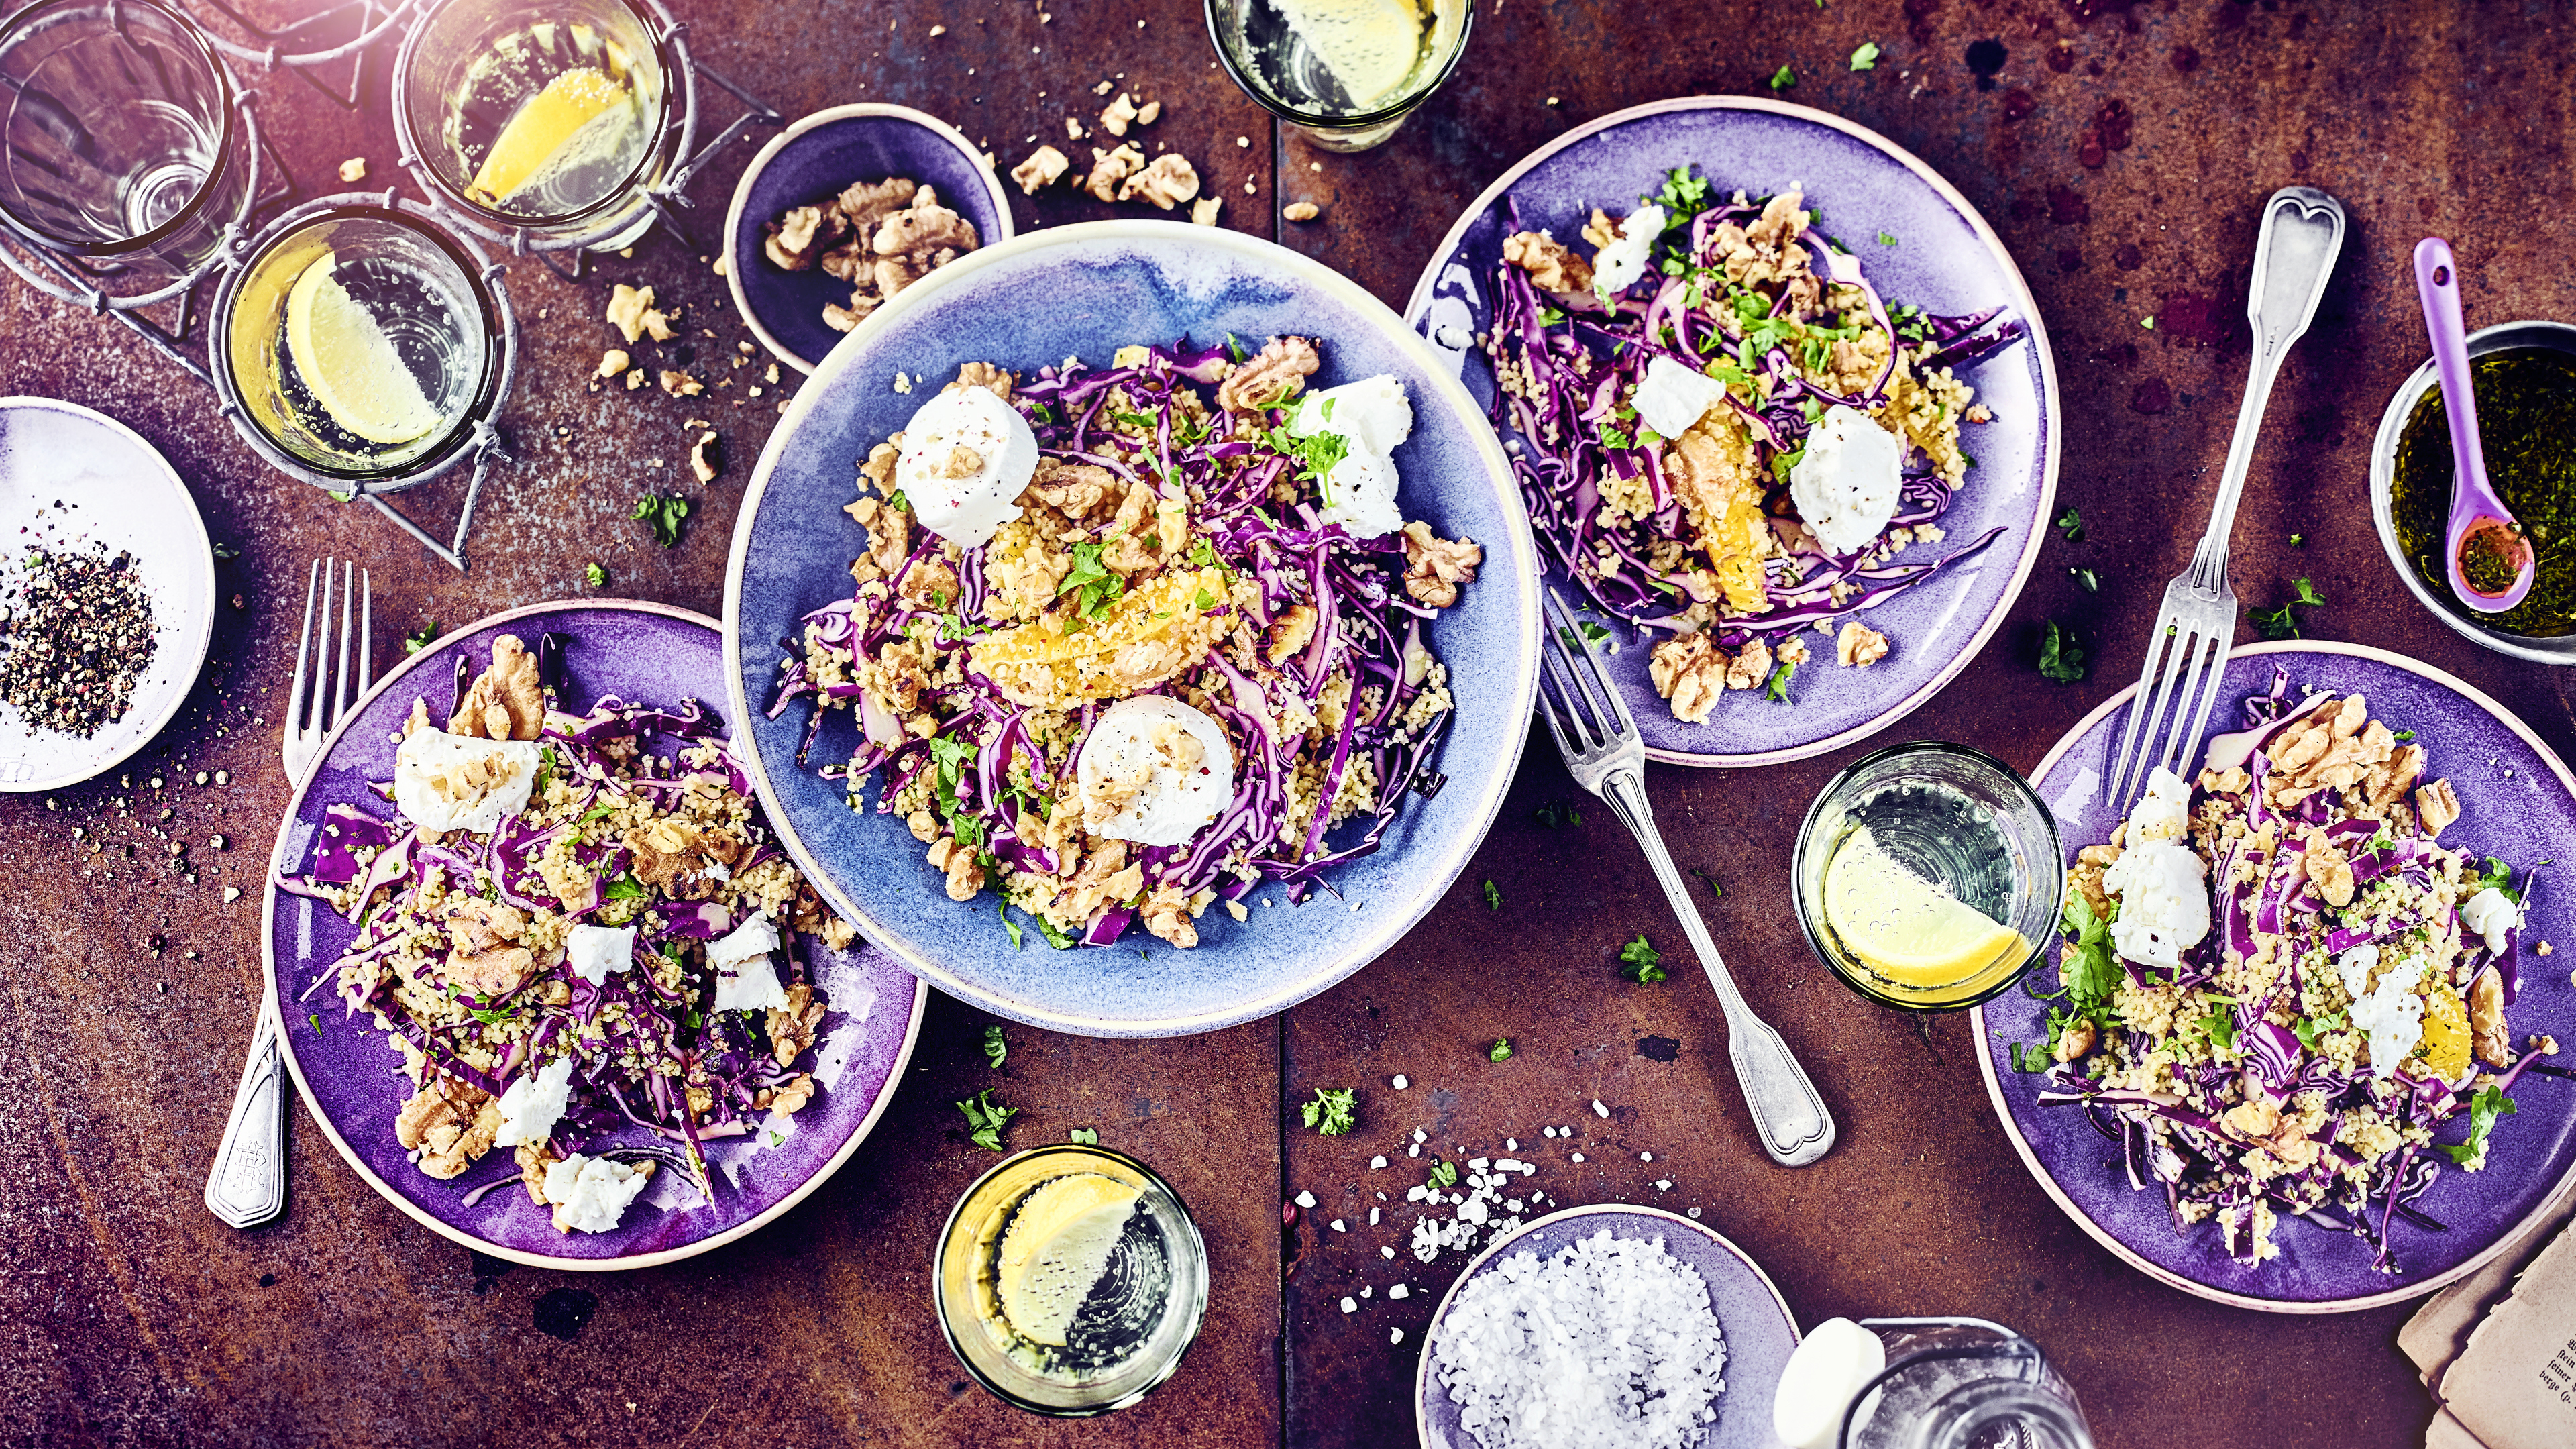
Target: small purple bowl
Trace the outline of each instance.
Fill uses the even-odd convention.
[[[759,150],[735,189],[726,223],[724,250],[730,292],[740,315],[766,348],[785,363],[809,375],[844,335],[823,323],[824,306],[849,301],[850,285],[819,270],[788,272],[769,262],[762,251],[766,224],[791,208],[826,201],[854,182],[904,177],[935,188],[942,202],[975,226],[981,247],[1012,239],[1014,229],[1007,194],[981,152],[953,127],[921,111],[890,104],[856,103],[824,109],[793,123]]]

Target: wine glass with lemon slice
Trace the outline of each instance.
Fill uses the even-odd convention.
[[[459,455],[478,420],[490,417],[506,384],[507,308],[485,270],[459,239],[418,216],[356,194],[310,202],[282,216],[251,244],[243,265],[226,279],[213,309],[217,390],[254,445],[285,470],[339,491],[388,492],[435,475]]]
[[[629,245],[653,224],[652,188],[668,178],[687,146],[688,107],[674,105],[673,62],[665,40],[675,27],[657,4],[632,0],[448,0],[431,8],[406,40],[396,64],[395,117],[406,164],[423,174],[440,200],[501,235],[604,251]]]
[[[1203,1241],[1178,1196],[1143,1164],[1121,1153],[1086,1144],[1061,1144],[1013,1156],[991,1170],[962,1197],[941,1236],[933,1267],[934,1304],[944,1333],[960,1361],[983,1387],[1020,1409],[1056,1417],[1090,1417],[1128,1407],[1170,1377],[1200,1329],[1209,1284]]]
[[[1982,751],[1940,742],[1913,742],[1872,753],[1838,775],[1810,807],[1797,842],[1791,880],[1797,916],[1813,950],[1846,985],[1874,1001],[1914,1011],[1971,1007],[2005,989],[2044,952],[2054,933],[2062,884],[2060,842],[2053,816],[2015,770]]]

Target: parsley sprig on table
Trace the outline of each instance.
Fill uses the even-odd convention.
[[[633,517],[646,522],[656,542],[666,549],[676,547],[681,538],[683,522],[692,509],[687,499],[678,496],[647,493],[637,500]]]
[[[2084,678],[2086,653],[2073,630],[2052,620],[2044,621],[2038,661],[2039,672],[2045,677],[2058,683],[2074,683]]]
[[[2253,609],[2248,616],[2256,629],[2266,639],[2302,638],[2300,621],[2293,609],[2322,607],[2328,602],[2314,587],[2310,579],[2303,577],[2294,581],[2295,596],[2272,609]]]
[[[998,1070],[1002,1068],[1007,1057],[1008,1050],[1001,1025],[995,1024],[986,1026],[983,1036],[982,1049],[992,1068]]]
[[[969,1130],[969,1140],[977,1145],[998,1153],[1004,1150],[999,1135],[1010,1117],[1017,1115],[1018,1109],[998,1105],[992,1101],[993,1088],[984,1088],[973,1097],[954,1103],[965,1117]]]
[[[1667,972],[1660,964],[1660,954],[1650,943],[1644,934],[1640,933],[1635,939],[1625,944],[1619,952],[1620,974],[1623,978],[1641,984],[1657,983],[1667,979]]]
[[[1314,1099],[1301,1105],[1301,1115],[1304,1125],[1322,1135],[1333,1136],[1348,1135],[1356,1125],[1356,1092],[1351,1089],[1317,1089]]]

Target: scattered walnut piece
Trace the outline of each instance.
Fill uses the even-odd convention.
[[[1069,158],[1051,144],[1043,144],[1010,171],[1010,177],[1025,194],[1031,195],[1059,181],[1070,167]]]
[[[1838,664],[1846,667],[1865,668],[1886,657],[1889,647],[1886,636],[1853,620],[1846,620],[1836,638],[1836,655]]]
[[[1150,125],[1158,119],[1161,109],[1160,100],[1146,102],[1138,109],[1135,119],[1138,125]]]
[[[2470,985],[2467,1003],[2474,1049],[2478,1059],[2493,1068],[2502,1069],[2511,1065],[2514,1059],[2510,1032],[2505,1023],[2501,972],[2490,963]]]
[[[1069,139],[1075,141],[1080,141],[1086,138],[1087,133],[1078,119],[1068,116],[1064,121]]]
[[[1306,378],[1316,371],[1321,361],[1310,339],[1288,336],[1272,339],[1255,355],[1238,366],[1221,382],[1216,399],[1221,407],[1231,412],[1277,406],[1301,392]]]
[[[1406,564],[1404,588],[1417,601],[1434,608],[1447,608],[1456,602],[1459,584],[1473,581],[1482,559],[1481,546],[1468,539],[1453,541],[1440,539],[1424,521],[1409,522],[1402,533]]]
[[[1704,723],[1725,690],[1724,679],[1729,660],[1705,633],[1694,632],[1657,643],[1649,655],[1649,678],[1660,696],[1669,701],[1675,717],[1687,723]]]
[[[1315,203],[1307,201],[1299,201],[1288,204],[1283,208],[1282,215],[1288,221],[1299,223],[1311,222],[1320,215],[1320,209]]]
[[[643,333],[654,341],[665,342],[674,340],[678,334],[671,324],[671,314],[657,309],[648,309],[641,315],[640,322]]]
[[[620,349],[607,349],[603,354],[596,374],[601,378],[613,378],[626,372],[631,364],[630,354]]]
[[[1204,226],[1216,226],[1222,202],[1222,197],[1211,195],[1202,197],[1192,203],[1191,218],[1193,224]]]
[[[1188,900],[1177,884],[1162,884],[1147,893],[1140,910],[1148,932],[1180,949],[1194,948],[1198,943],[1198,936],[1188,908]]]
[[[688,461],[693,474],[701,484],[712,482],[722,472],[722,456],[718,435],[712,431],[703,431],[690,449]]]
[[[1177,152],[1168,152],[1154,158],[1143,170],[1125,181],[1117,193],[1121,200],[1141,198],[1167,211],[1198,196],[1201,181],[1191,163]]]
[[[704,387],[698,380],[683,371],[664,369],[659,372],[659,385],[665,393],[674,396],[693,396],[703,393]]]
[[[880,299],[868,293],[862,292],[854,296],[848,307],[827,303],[822,314],[825,324],[837,331],[846,332],[853,330],[879,305]]]
[[[1561,297],[1589,293],[1592,286],[1592,270],[1589,262],[1543,232],[1523,231],[1506,238],[1501,255],[1506,263],[1519,266],[1531,276],[1532,285]]]
[[[644,333],[644,317],[655,301],[652,287],[637,288],[624,284],[615,284],[606,311],[606,319],[619,330],[626,342],[632,344],[640,340]]]
[[[970,901],[985,885],[985,872],[974,851],[959,845],[953,836],[943,836],[932,844],[927,854],[928,863],[946,874],[946,893],[954,901]]]
[[[1284,609],[1272,622],[1265,633],[1263,658],[1274,667],[1306,647],[1311,640],[1316,626],[1317,611],[1309,605],[1297,604]]]
[[[344,183],[357,183],[365,180],[368,173],[367,161],[362,157],[355,157],[343,161],[338,168],[339,179]]]
[[[1121,90],[1099,116],[1099,126],[1113,137],[1123,137],[1127,134],[1130,124],[1138,119],[1140,113],[1127,92]]]
[[[449,733],[494,739],[534,740],[540,737],[545,705],[535,656],[527,652],[522,641],[513,634],[502,634],[493,641],[491,665],[473,681],[448,724]]]
[[[625,374],[625,383],[628,390],[634,390],[640,388],[646,380],[646,370],[640,367],[635,367]]]
[[[503,1119],[497,1102],[479,1089],[433,1074],[399,1110],[394,1131],[399,1145],[418,1154],[417,1162],[425,1175],[447,1180],[458,1176],[491,1147]]]
[[[2429,838],[2438,839],[2443,830],[2460,818],[2460,807],[2455,791],[2446,778],[2418,788],[2414,793],[2414,800],[2424,834]]]
[[[771,1041],[773,1058],[781,1068],[791,1065],[814,1041],[826,1012],[825,1005],[815,999],[811,985],[800,983],[785,989],[786,1005],[782,1008],[769,1008],[766,1014],[765,1025]]]
[[[1770,647],[1763,639],[1756,637],[1747,642],[1727,667],[1725,681],[1728,689],[1749,690],[1762,687],[1772,672],[1773,656]]]
[[[2098,1034],[2092,1022],[2083,1018],[2077,1018],[2066,1025],[2051,1052],[2052,1058],[2060,1063],[2069,1063],[2089,1052],[2096,1043]]]
[[[1145,155],[1131,143],[1121,143],[1114,149],[1106,152],[1093,147],[1093,165],[1083,185],[1085,190],[1099,201],[1110,202],[1118,199],[1120,185],[1145,166]]]

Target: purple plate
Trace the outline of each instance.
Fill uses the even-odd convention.
[[[2275,1231],[2280,1257],[2252,1268],[2228,1258],[2214,1225],[2177,1234],[2162,1193],[2128,1187],[2118,1146],[2091,1126],[2079,1106],[2038,1104],[2042,1075],[2015,1072],[2006,1056],[2012,1043],[2045,1039],[2045,1004],[2016,989],[1984,1003],[1973,1014],[1989,1094],[2019,1154],[2049,1195],[2106,1248],[2150,1276],[2202,1298],[2271,1312],[2338,1313],[2409,1300],[2475,1271],[2503,1248],[2576,1171],[2576,1083],[2534,1074],[2516,1084],[2517,1113],[2497,1123],[2488,1167],[2474,1175],[2448,1170],[2414,1206],[2447,1227],[2438,1233],[2400,1220],[2394,1228],[2396,1273],[2374,1270],[2372,1249],[2354,1236],[2286,1218]],[[2565,855],[2576,830],[2576,779],[2531,729],[2499,704],[2446,673],[2382,650],[2303,640],[2243,648],[2230,659],[2212,732],[2237,728],[2239,700],[2269,690],[2276,663],[2288,667],[2293,696],[2311,687],[2369,698],[2372,717],[2415,732],[2428,752],[2428,776],[2452,781],[2463,812],[2445,839],[2526,868]],[[2069,862],[2080,847],[2104,841],[2117,821],[2096,798],[2133,687],[2098,707],[2053,748],[2030,779],[2056,816]],[[2517,1040],[2537,1032],[2576,1042],[2576,985],[2547,959],[2525,953],[2523,983],[2509,1022]],[[2524,941],[2576,942],[2576,893],[2545,882],[2531,897]],[[2464,1118],[2440,1133],[2444,1141],[2462,1140]]]
[[[1516,206],[1523,225],[1573,239],[1594,205],[1623,210],[1659,188],[1667,172],[1693,163],[1720,193],[1764,194],[1799,182],[1831,233],[1858,254],[1882,297],[1943,315],[1998,308],[2030,335],[1963,371],[1995,416],[1963,439],[1975,462],[1942,525],[1955,543],[2000,526],[2005,531],[1979,553],[1868,613],[1866,622],[1892,640],[1890,655],[1865,671],[1833,667],[1829,654],[1798,674],[1794,708],[1781,708],[1752,691],[1731,693],[1704,726],[1676,720],[1646,679],[1647,650],[1629,646],[1611,661],[1654,758],[1677,764],[1730,767],[1772,764],[1826,753],[1892,724],[1928,700],[1966,665],[2003,621],[2036,558],[2054,496],[2060,444],[2057,384],[2046,329],[2009,252],[1967,199],[1922,161],[1874,132],[1823,112],[1762,98],[1712,96],[1671,99],[1616,112],[1562,135],[1506,171],[1461,215],[1417,282],[1405,314],[1487,408],[1496,394],[1490,366],[1471,340],[1491,325],[1487,289],[1508,231],[1506,202]],[[1917,544],[1902,555],[1908,561],[1939,557],[1948,544]]]
[[[455,1180],[439,1181],[420,1173],[394,1138],[393,1125],[406,1093],[395,1050],[368,1019],[348,1019],[328,986],[301,1000],[356,933],[321,903],[270,886],[265,906],[270,988],[283,1023],[286,1061],[309,1112],[360,1176],[398,1208],[445,1237],[515,1263],[581,1270],[637,1268],[691,1256],[745,1235],[786,1211],[843,1164],[878,1118],[910,1055],[928,988],[874,948],[834,953],[810,937],[804,943],[829,1004],[816,1074],[822,1088],[786,1129],[706,1145],[718,1189],[711,1207],[676,1173],[661,1173],[613,1232],[561,1234],[516,1185],[500,1188],[468,1208],[465,1194],[515,1171],[509,1154],[496,1149]],[[367,784],[392,775],[393,737],[418,696],[444,705],[460,650],[482,665],[499,632],[567,634],[564,708],[584,712],[603,696],[675,706],[685,697],[722,699],[722,645],[713,619],[652,603],[606,601],[590,604],[540,604],[492,616],[410,656],[388,672],[326,744],[321,763],[291,802],[271,858],[271,873],[305,870],[326,808],[341,802],[384,816],[391,809]]]
[[[1433,1356],[1449,1309],[1462,1286],[1489,1271],[1502,1256],[1528,1249],[1543,1257],[1606,1228],[1622,1240],[1662,1239],[1668,1252],[1698,1273],[1707,1286],[1724,1344],[1723,1386],[1716,1401],[1718,1417],[1691,1449],[1775,1449],[1771,1403],[1773,1391],[1801,1335],[1789,1306],[1763,1270],[1730,1241],[1697,1221],[1656,1208],[1613,1203],[1567,1209],[1538,1219],[1487,1247],[1457,1279],[1432,1316],[1421,1351],[1416,1386],[1418,1432],[1425,1449],[1480,1449],[1480,1440],[1460,1425],[1460,1407],[1437,1382]]]

